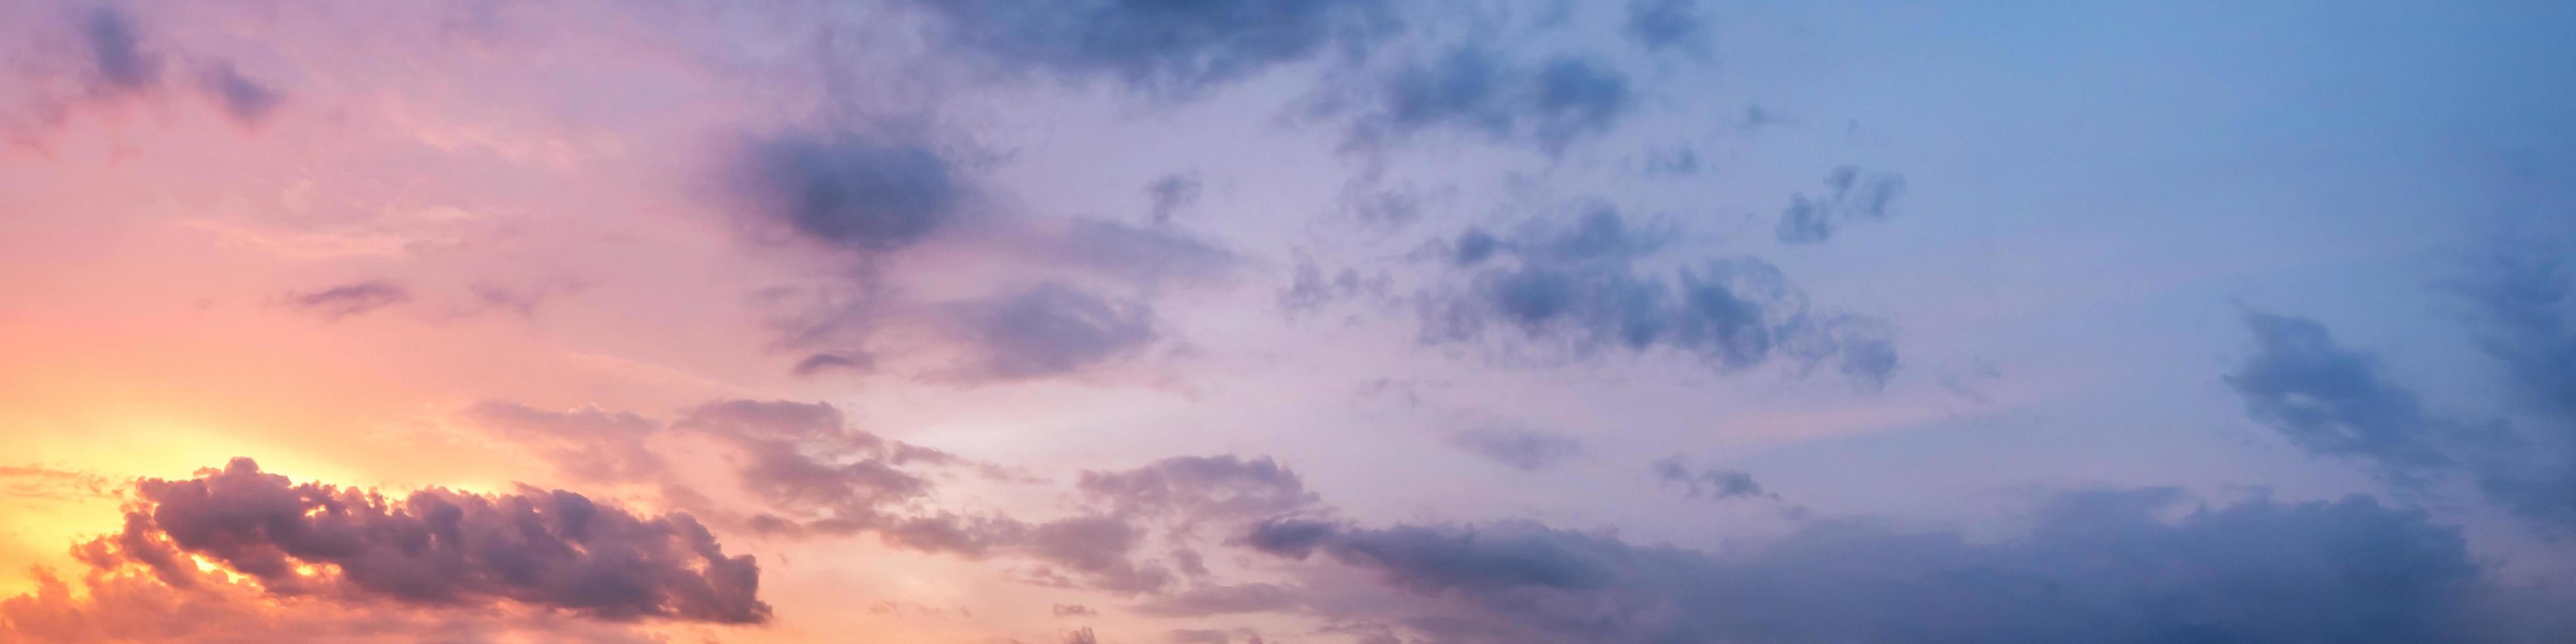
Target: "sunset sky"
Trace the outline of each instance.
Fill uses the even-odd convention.
[[[445,0],[393,2],[0,0],[0,641],[1108,643],[2576,642],[2576,186],[2576,4],[2557,2],[1986,2],[1166,0]]]

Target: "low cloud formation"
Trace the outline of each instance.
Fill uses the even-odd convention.
[[[1746,472],[1717,468],[1693,469],[1677,455],[1655,461],[1649,467],[1662,485],[1678,487],[1689,497],[1722,500],[1741,497],[1778,499],[1777,495],[1767,491]]]
[[[1392,29],[1392,19],[1384,4],[1370,0],[1218,0],[1176,3],[1111,0],[1073,0],[1061,2],[1022,2],[1007,0],[929,1],[920,5],[940,18],[941,34],[1010,72],[1044,72],[1076,82],[1105,77],[1142,93],[1163,98],[1188,98],[1210,88],[1338,48],[1363,48]]]
[[[336,320],[410,302],[413,298],[408,288],[400,283],[383,280],[371,280],[335,286],[318,290],[288,294],[283,300],[284,305],[299,311],[331,320]]]
[[[1525,472],[1534,472],[1558,465],[1581,451],[1581,442],[1575,438],[1555,433],[1525,428],[1502,426],[1487,426],[1459,430],[1448,437],[1449,446]]]
[[[239,575],[268,597],[356,606],[385,601],[408,608],[462,611],[535,607],[613,623],[647,619],[736,624],[765,623],[771,608],[757,598],[759,570],[750,555],[727,556],[711,534],[688,514],[639,515],[568,492],[523,488],[517,493],[485,495],[430,488],[399,496],[317,483],[294,483],[244,458],[186,480],[140,480],[122,530],[81,545],[73,553],[96,570],[91,579],[92,608],[122,599],[139,577],[118,577],[119,571],[134,571],[178,592],[207,587],[214,594],[238,593],[248,587],[227,575]],[[53,621],[43,610],[75,609],[50,590],[3,605],[11,627],[23,633]],[[201,571],[201,562],[219,567],[225,575]]]
[[[1421,340],[1432,344],[1514,341],[1557,355],[1582,356],[1620,348],[1632,353],[1661,348],[1687,353],[1719,371],[1743,370],[1786,356],[1803,367],[1828,361],[1859,389],[1881,389],[1900,363],[1885,323],[1861,317],[1810,311],[1803,293],[1792,286],[1774,265],[1750,257],[1718,259],[1678,270],[1670,279],[1640,269],[1641,260],[1664,249],[1659,240],[1671,237],[1665,223],[1638,227],[1607,205],[1581,209],[1578,220],[1570,225],[1541,220],[1508,237],[1472,228],[1451,243],[1451,262],[1469,276],[1463,288],[1427,290],[1416,297],[1423,325]]]
[[[1794,244],[1817,243],[1829,239],[1841,224],[1856,221],[1883,221],[1891,215],[1894,201],[1903,195],[1906,185],[1902,175],[1883,172],[1865,172],[1855,166],[1845,165],[1834,168],[1824,181],[1830,191],[1814,200],[1803,194],[1793,195],[1791,204],[1782,211],[1775,232],[1781,241]]]
[[[764,227],[781,227],[796,237],[828,246],[870,253],[895,251],[918,243],[955,219],[969,189],[949,160],[921,144],[856,131],[785,133],[754,142],[746,149],[733,178],[735,189]]]
[[[1528,140],[1552,155],[1562,152],[1573,139],[1606,131],[1633,109],[1637,99],[1626,73],[1595,61],[1570,55],[1558,55],[1528,66],[1478,46],[1463,46],[1427,62],[1416,62],[1393,71],[1375,90],[1374,108],[1358,117],[1350,135],[1354,143],[1375,145],[1398,140],[1428,129],[1441,128],[1499,141]]]
[[[83,35],[98,84],[97,91],[102,94],[134,93],[157,87],[160,82],[163,64],[161,57],[143,47],[138,29],[129,15],[117,8],[100,6],[90,10],[83,24]]]
[[[1150,201],[1150,221],[1159,226],[1169,224],[1172,216],[1176,211],[1196,203],[1200,197],[1203,188],[1200,180],[1195,173],[1174,173],[1157,180],[1145,189]]]
[[[1705,18],[1694,0],[1631,0],[1622,34],[1648,51],[1680,50],[1705,55],[1711,35]]]
[[[2371,354],[2341,346],[2321,323],[2305,318],[2258,313],[2246,317],[2258,349],[2225,379],[2246,400],[2248,415],[2312,455],[2357,461],[2394,486],[2417,491],[2450,477],[2465,477],[2498,506],[2526,519],[2561,530],[2576,528],[2576,413],[2569,397],[2570,370],[2551,359],[2576,355],[2576,328],[2567,325],[2565,279],[2553,265],[2524,263],[2498,267],[2466,288],[2480,314],[2481,344],[2496,361],[2513,400],[2522,403],[2522,417],[2469,418],[2427,411],[2414,391],[2386,380]]]
[[[2493,640],[2511,626],[2482,621],[2481,591],[2490,583],[2453,530],[2428,523],[2424,515],[2362,499],[2293,503],[2256,500],[2223,507],[2192,507],[2176,489],[2071,492],[2044,503],[2028,536],[1982,544],[1953,533],[1903,533],[1869,522],[1823,522],[1767,547],[1731,555],[1627,543],[1607,534],[1560,530],[1528,521],[1372,528],[1305,520],[1272,521],[1252,528],[1243,543],[1285,559],[1321,559],[1372,573],[1404,602],[1334,605],[1332,619],[1399,623],[1425,642],[1585,642],[2286,641],[2391,642]],[[1307,589],[1329,597],[1331,586]]]
[[[983,353],[967,374],[978,379],[1013,380],[1063,375],[1133,353],[1158,338],[1151,307],[1142,302],[1096,295],[1063,283],[1047,282],[992,300],[972,303],[962,308],[961,322],[970,332],[976,350]]]
[[[228,61],[207,66],[199,74],[199,84],[231,116],[242,123],[257,123],[263,121],[284,99],[277,90],[243,75]]]

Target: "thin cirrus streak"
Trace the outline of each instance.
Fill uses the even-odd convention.
[[[2576,203],[2576,13],[2562,7],[2364,1],[2339,7],[1755,5],[1714,1],[1389,3],[1375,0],[391,3],[378,6],[41,0],[0,5],[0,571],[0,641],[1360,643],[2121,641],[2552,642],[2576,639],[2566,534],[2576,523],[2576,233],[2565,204]]]

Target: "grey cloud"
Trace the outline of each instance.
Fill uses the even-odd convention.
[[[1286,63],[1307,59],[1334,47],[1362,48],[1393,28],[1392,19],[1382,3],[1369,0],[1219,0],[1183,2],[1152,0],[1074,0],[1059,2],[1031,2],[1008,0],[925,1],[922,5],[941,18],[946,37],[1013,71],[1042,71],[1077,81],[1107,77],[1142,92],[1166,98],[1187,98],[1215,85],[1245,78]]]
[[[370,490],[304,483],[261,472],[250,459],[235,459],[222,470],[207,469],[191,480],[140,480],[124,530],[84,545],[75,552],[87,562],[109,568],[126,561],[147,567],[172,586],[187,587],[201,574],[182,554],[200,556],[253,579],[273,594],[384,599],[420,606],[469,606],[503,601],[563,610],[602,620],[665,619],[727,623],[764,623],[771,609],[757,598],[758,570],[752,556],[726,556],[711,534],[686,513],[643,517],[569,492],[524,488],[515,494],[479,495],[429,488],[395,498]],[[322,573],[298,573],[298,564],[322,565]]]
[[[286,305],[304,312],[335,320],[409,302],[413,298],[407,287],[395,282],[382,280],[372,280],[335,286],[319,290],[289,294],[283,301]]]
[[[1158,566],[1139,566],[1128,556],[1141,542],[1144,533],[1125,521],[1111,517],[1090,516],[1066,519],[1040,524],[1029,531],[1028,550],[1035,556],[1087,575],[1093,587],[1113,592],[1133,593],[1159,590],[1171,581],[1170,572]]]
[[[2255,337],[2258,350],[2225,380],[2245,400],[2249,416],[2271,427],[2297,447],[2322,456],[2363,460],[2392,481],[2420,485],[2423,475],[2455,464],[2442,441],[2458,429],[2426,412],[2413,392],[2384,382],[2372,357],[2339,346],[2323,325],[2306,318],[2253,313],[2245,319]]]
[[[983,354],[969,375],[982,378],[1010,380],[1062,375],[1133,353],[1158,338],[1151,307],[1142,302],[1097,296],[1060,282],[1046,282],[996,299],[972,303],[964,307],[965,332]]]
[[[1555,433],[1518,427],[1489,426],[1464,429],[1451,434],[1447,440],[1451,446],[1472,454],[1524,471],[1536,471],[1558,465],[1581,451],[1581,442],[1574,438]]]
[[[1388,142],[1428,128],[1451,128],[1498,141],[1527,138],[1554,155],[1577,137],[1604,132],[1633,109],[1636,99],[1626,74],[1596,62],[1569,55],[1554,56],[1533,67],[1521,66],[1485,49],[1469,46],[1451,50],[1429,64],[1415,63],[1391,73],[1378,88],[1377,107],[1354,122],[1353,139],[1358,142]]]
[[[802,377],[814,376],[830,371],[868,372],[876,366],[873,356],[864,352],[844,352],[842,353],[820,353],[811,355],[799,361],[791,370],[793,374]]]
[[[1680,486],[1688,497],[1721,500],[1742,497],[1750,497],[1778,499],[1777,495],[1767,491],[1747,473],[1736,470],[1713,468],[1694,470],[1677,455],[1654,461],[1649,468],[1662,484]]]
[[[1900,366],[1886,323],[1857,316],[1814,312],[1775,266],[1752,258],[1715,259],[1676,271],[1671,277],[1639,273],[1637,260],[1661,252],[1668,225],[1638,227],[1607,206],[1592,206],[1571,226],[1541,220],[1504,241],[1489,241],[1472,229],[1455,243],[1455,263],[1469,271],[1464,288],[1427,288],[1415,296],[1423,342],[1433,344],[1509,341],[1567,356],[1591,355],[1607,349],[1642,351],[1659,347],[1684,352],[1721,371],[1751,368],[1784,356],[1806,367],[1833,359],[1837,370],[1860,389],[1876,391]]]
[[[2511,401],[2528,413],[2524,423],[2500,425],[2494,432],[2475,437],[2468,459],[2476,469],[2480,487],[2493,500],[2527,518],[2564,528],[2576,525],[2576,319],[2576,296],[2571,296],[2571,278],[2562,254],[2545,248],[2511,249],[2497,254],[2492,263],[2460,287],[2475,306],[2478,344],[2499,367]]]
[[[759,216],[814,242],[864,252],[890,252],[918,243],[955,218],[968,190],[949,160],[919,144],[854,132],[784,134],[750,144],[735,172],[735,188]]]
[[[1157,180],[1145,189],[1151,202],[1150,219],[1156,225],[1166,225],[1177,210],[1197,202],[1202,191],[1202,183],[1194,173],[1174,173]]]
[[[116,92],[140,91],[159,85],[162,64],[160,57],[142,48],[138,31],[130,16],[118,9],[102,6],[91,9],[83,26],[83,35],[96,73],[105,91]]]
[[[1791,205],[1783,209],[1775,232],[1781,241],[1796,244],[1823,242],[1830,238],[1841,223],[1855,220],[1870,221],[1884,220],[1890,215],[1894,201],[1904,193],[1906,185],[1902,175],[1882,172],[1865,172],[1854,166],[1844,165],[1834,169],[1824,180],[1830,191],[1813,201],[1803,194],[1793,195]]]
[[[1121,514],[1182,518],[1187,521],[1261,518],[1302,509],[1318,502],[1318,496],[1306,489],[1297,474],[1266,457],[1248,460],[1230,454],[1210,457],[1190,456],[1168,458],[1123,472],[1085,471],[1078,480],[1077,489]]]
[[[1082,627],[1067,634],[1064,644],[1098,644],[1098,640],[1092,629],[1088,627]]]
[[[2068,493],[2043,504],[2028,536],[1995,543],[1972,542],[1954,533],[1902,533],[1868,522],[1823,522],[1768,547],[1729,555],[1627,543],[1609,535],[1556,529],[1531,522],[1365,528],[1309,522],[1279,522],[1256,527],[1243,542],[1286,558],[1315,556],[1371,572],[1409,600],[1334,607],[1338,619],[1396,619],[1437,642],[1849,642],[2485,641],[2491,634],[2476,601],[2488,581],[2454,530],[2429,524],[2422,513],[2385,507],[2366,499],[2291,503],[2257,500],[2229,506],[2184,509],[2182,494],[2169,488]]]
[[[215,98],[229,115],[244,123],[256,123],[262,121],[283,101],[283,97],[277,90],[244,76],[228,61],[207,66],[199,75],[199,85]]]
[[[1674,49],[1705,53],[1710,36],[1706,20],[1693,0],[1632,0],[1629,5],[1627,19],[1622,31],[1630,40],[1651,51]]]

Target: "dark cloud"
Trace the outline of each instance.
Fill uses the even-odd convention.
[[[982,379],[1013,380],[1063,375],[1130,354],[1157,339],[1152,309],[1143,302],[1098,296],[1063,283],[1047,282],[992,300],[976,302],[964,307],[963,322],[967,335],[982,355],[969,375]]]
[[[1251,583],[1238,585],[1207,586],[1161,596],[1135,606],[1134,610],[1141,614],[1160,617],[1196,617],[1263,612],[1287,612],[1300,608],[1303,604],[1290,589],[1266,583]]]
[[[1677,455],[1654,461],[1650,466],[1652,472],[1663,485],[1680,486],[1688,497],[1716,500],[1744,497],[1778,499],[1777,495],[1767,491],[1747,473],[1736,470],[1712,468],[1694,470]]]
[[[288,306],[307,313],[335,320],[409,302],[413,298],[408,288],[399,283],[382,280],[372,280],[335,286],[315,291],[292,293],[284,298],[284,303]]]
[[[1632,0],[1629,5],[1627,19],[1622,32],[1630,39],[1650,51],[1673,49],[1704,53],[1709,45],[1710,35],[1706,20],[1693,0]]]
[[[1266,457],[1248,460],[1230,454],[1218,456],[1189,456],[1168,458],[1130,470],[1113,472],[1089,471],[1081,473],[1076,489],[1120,514],[1156,517],[1177,517],[1188,521],[1261,518],[1299,510],[1317,503],[1319,497],[1306,489],[1297,474]]]
[[[83,25],[83,35],[102,91],[116,93],[141,91],[159,85],[162,65],[160,57],[142,48],[139,32],[131,17],[119,9],[101,6],[90,10]]]
[[[808,377],[831,371],[845,371],[862,373],[872,370],[875,364],[873,356],[864,352],[844,352],[842,353],[820,353],[811,355],[798,362],[791,370],[793,374],[802,377]]]
[[[481,495],[431,488],[396,497],[374,491],[290,480],[263,472],[246,457],[186,480],[142,479],[123,530],[80,546],[75,554],[101,569],[137,564],[170,586],[188,588],[204,575],[188,557],[202,557],[281,595],[388,599],[413,606],[466,607],[501,602],[563,610],[602,620],[664,619],[726,623],[763,623],[771,609],[757,598],[758,568],[750,555],[726,556],[709,532],[687,514],[641,516],[567,492],[525,488],[514,494]]]
[[[1574,438],[1555,433],[1518,427],[1490,426],[1464,429],[1451,434],[1447,440],[1452,447],[1523,471],[1536,471],[1558,465],[1581,451],[1581,442]]]
[[[1862,317],[1810,312],[1803,293],[1791,286],[1776,267],[1753,258],[1716,259],[1678,270],[1670,277],[1639,272],[1639,259],[1658,253],[1673,235],[1669,224],[1636,226],[1608,206],[1591,206],[1570,226],[1542,219],[1501,241],[1473,229],[1455,241],[1454,261],[1468,272],[1464,288],[1428,288],[1415,296],[1426,344],[1515,341],[1545,353],[1577,357],[1614,349],[1643,351],[1660,347],[1688,354],[1721,371],[1746,369],[1784,356],[1805,367],[1832,360],[1837,371],[1863,390],[1879,390],[1900,366],[1886,323]]]
[[[2257,350],[2225,380],[2246,402],[2248,415],[2274,429],[2296,446],[2316,455],[2362,460],[2393,481],[2420,485],[2423,475],[2455,464],[2443,442],[2459,429],[2426,413],[2414,393],[2384,381],[2372,356],[2340,347],[2322,324],[2306,318],[2254,313],[2245,318],[2255,337]]]
[[[2460,286],[2475,306],[2478,344],[2499,368],[2509,398],[2524,415],[2523,421],[2471,438],[2469,462],[2476,468],[2479,486],[2491,499],[2525,517],[2562,528],[2576,527],[2576,303],[2564,254],[2543,248],[2516,248],[2495,254],[2488,266]]]
[[[2433,525],[2419,512],[2388,508],[2366,499],[2293,503],[2257,500],[2224,507],[2191,507],[2171,488],[2069,493],[2042,505],[2029,535],[1995,543],[1972,542],[1954,533],[1904,533],[1866,522],[1825,522],[1767,547],[1725,556],[1666,546],[1638,546],[1608,535],[1556,529],[1530,522],[1366,528],[1306,521],[1274,522],[1255,527],[1242,542],[1295,560],[1316,556],[1373,573],[1406,601],[1336,604],[1334,618],[1398,620],[1434,642],[2025,642],[2486,641],[2494,625],[2480,622],[2481,571],[2454,530]]]
[[[751,209],[769,224],[782,225],[796,235],[826,245],[864,252],[894,251],[918,243],[955,218],[969,190],[948,159],[920,144],[853,132],[785,134],[752,143],[735,172],[736,188]]]
[[[1200,197],[1202,190],[1202,183],[1194,173],[1176,173],[1167,175],[1147,186],[1146,191],[1151,203],[1150,221],[1159,226],[1168,224],[1172,214],[1180,209],[1196,203]]]
[[[1803,194],[1793,195],[1791,205],[1783,209],[1775,232],[1781,241],[1796,244],[1821,242],[1830,238],[1841,223],[1851,221],[1880,221],[1890,216],[1894,201],[1904,193],[1906,185],[1902,175],[1880,172],[1865,172],[1854,166],[1846,165],[1835,168],[1825,179],[1829,191],[1814,201]]]
[[[1577,137],[1604,132],[1633,109],[1636,98],[1625,73],[1593,61],[1568,55],[1554,56],[1531,68],[1501,59],[1497,53],[1473,45],[1454,49],[1427,64],[1417,63],[1396,70],[1377,87],[1376,108],[1354,122],[1353,141],[1368,143],[1392,141],[1429,128],[1453,129],[1500,141],[1527,138],[1554,155]]]
[[[216,99],[229,115],[244,123],[262,122],[283,100],[283,96],[276,90],[242,75],[230,62],[222,62],[208,66],[199,73],[199,85]]]
[[[1186,98],[1214,85],[1245,78],[1283,64],[1303,60],[1336,46],[1362,48],[1394,27],[1384,4],[1370,0],[1076,0],[1053,2],[1014,0],[958,0],[921,3],[940,18],[947,39],[981,53],[989,60],[1011,71],[1041,71],[1077,81],[1108,77],[1143,93],[1170,98]]]

